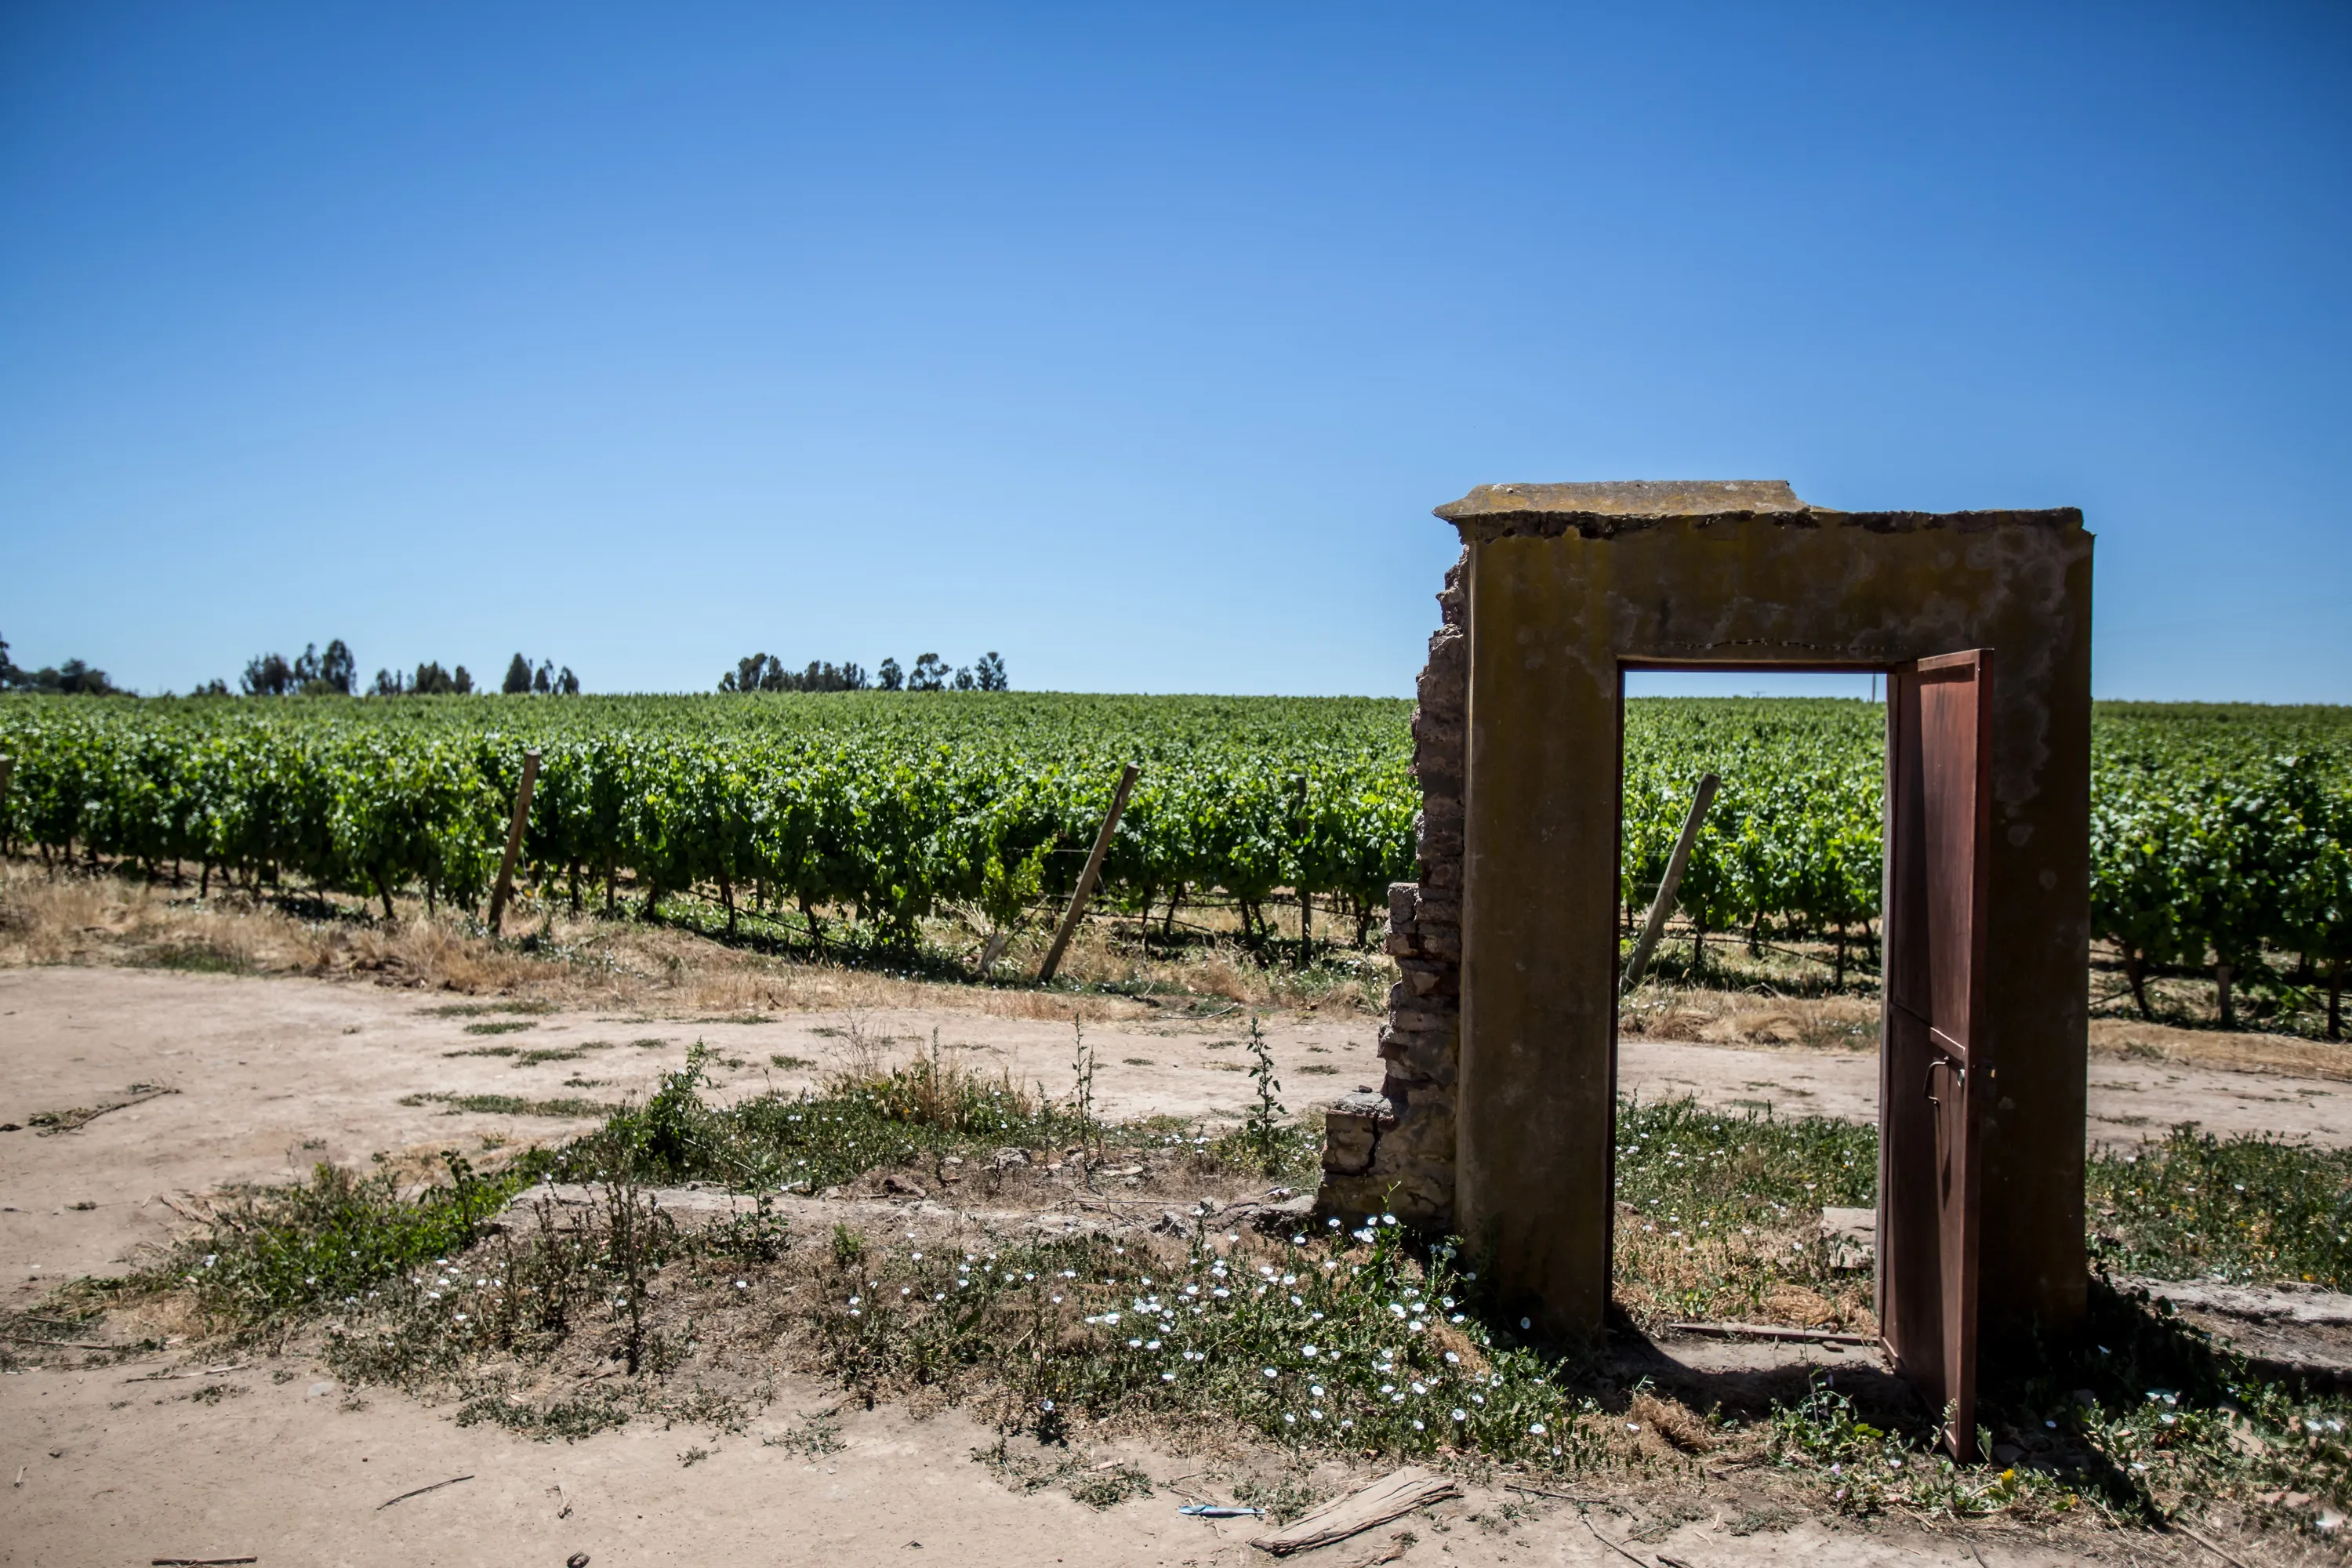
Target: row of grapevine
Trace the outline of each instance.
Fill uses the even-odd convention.
[[[1030,696],[926,697],[926,721],[908,722],[906,700],[847,695],[581,700],[557,708],[478,700],[404,703],[391,710],[323,700],[261,710],[246,704],[0,701],[0,750],[17,758],[0,830],[53,855],[73,850],[155,866],[183,861],[247,877],[290,875],[383,898],[405,886],[470,908],[486,894],[525,748],[543,753],[525,852],[543,870],[609,885],[624,870],[652,894],[699,886],[836,908],[898,934],[942,905],[980,902],[1008,868],[1037,857],[1040,893],[1067,891],[1125,760],[1144,769],[1104,869],[1110,892],[1131,899],[1214,888],[1253,903],[1280,886],[1378,906],[1390,881],[1411,876],[1416,799],[1391,703],[1157,703]]]
[[[1253,905],[1279,887],[1376,906],[1387,882],[1412,875],[1413,788],[1405,703],[1376,700],[933,694],[919,701],[853,694],[698,698],[253,702],[0,698],[0,750],[17,758],[0,834],[38,848],[253,875],[295,873],[322,885],[384,896],[407,885],[470,908],[485,894],[525,747],[544,756],[526,852],[542,871],[607,887],[623,872],[650,891],[700,887],[856,912],[894,933],[945,905],[1000,902],[1028,863],[1042,894],[1066,891],[1124,761],[1143,772],[1105,868],[1108,895],[1127,904],[1213,889]],[[2330,962],[2352,943],[2352,725],[2339,710],[2102,706],[2095,729],[2093,897],[2096,933],[2123,948],[2133,965],[2254,963],[2266,949]],[[1630,703],[1625,754],[1623,900],[1637,907],[1658,880],[1696,777],[1712,770],[1725,781],[1683,883],[1682,907],[1704,931],[1772,925],[1866,939],[1880,897],[1882,710],[1854,702],[1646,700]]]
[[[2211,967],[2227,1018],[2232,981],[2258,970],[2268,953],[2291,955],[2289,976],[2338,992],[2352,949],[2352,712],[2191,705],[2101,704],[2095,721],[2091,892],[2093,933],[2120,952],[2133,994],[2147,1012],[2146,977],[2163,966]],[[1724,781],[1686,871],[1679,903],[1702,932],[1776,921],[1841,937],[1875,919],[1881,890],[1883,710],[1858,703],[1663,702],[1632,704],[1626,740],[1623,898],[1631,910],[1656,886],[1699,775],[1714,770]]]
[[[2125,710],[2097,731],[2093,817],[2095,929],[2121,951],[2133,992],[2146,1011],[2145,979],[2153,965],[2212,965],[2224,1023],[2232,1019],[2231,981],[2260,965],[2265,950],[2298,955],[2307,975],[2331,963],[2331,1032],[2339,1032],[2343,962],[2352,954],[2352,779],[2341,734],[2308,725],[2209,722],[2197,714],[2173,719],[2151,707]]]

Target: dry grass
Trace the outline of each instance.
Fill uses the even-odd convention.
[[[1811,1223],[1748,1234],[1670,1236],[1665,1226],[1645,1232],[1638,1215],[1622,1213],[1616,1234],[1613,1300],[1636,1323],[1654,1332],[1671,1321],[1768,1323],[1801,1328],[1868,1333],[1876,1331],[1869,1271],[1832,1272]]]
[[[2122,1018],[2093,1017],[2088,1029],[2093,1054],[2241,1071],[2263,1071],[2294,1077],[2352,1080],[2352,1043],[2332,1043],[2287,1035],[2187,1028]]]
[[[1621,1013],[1621,1030],[1625,1037],[1736,1046],[1793,1047],[1824,1049],[1874,1050],[1878,1045],[1879,1005],[1874,997],[1846,995],[1790,997],[1647,981],[1624,1001]]]
[[[532,998],[558,1005],[662,1013],[723,1014],[954,1007],[999,1017],[1103,1020],[1142,1016],[1151,1010],[1115,992],[1147,989],[1252,1005],[1354,1012],[1376,1007],[1393,974],[1393,963],[1375,952],[1351,953],[1303,971],[1260,963],[1214,940],[1172,952],[1143,950],[1128,921],[1088,921],[1076,936],[1052,990],[1002,977],[1034,973],[1047,935],[1033,931],[1015,942],[991,984],[955,979],[950,962],[939,978],[868,964],[819,962],[732,945],[696,933],[693,906],[675,923],[580,915],[520,900],[506,929],[529,940],[490,941],[447,910],[429,916],[419,900],[395,900],[395,921],[378,921],[359,900],[294,897],[274,900],[229,890],[200,901],[193,891],[110,874],[53,873],[26,860],[0,861],[0,965],[112,964],[210,972],[302,975],[465,994]],[[950,921],[925,932],[934,953],[980,945]]]

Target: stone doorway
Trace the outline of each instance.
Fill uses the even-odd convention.
[[[1640,668],[1892,668],[1970,649],[1995,649],[2000,669],[1983,712],[1982,975],[1972,1034],[2000,1061],[2000,1086],[1979,1105],[1975,1166],[1983,1217],[1974,1247],[1983,1332],[1996,1337],[2071,1325],[2085,1303],[2082,1173],[2086,1052],[2091,540],[2077,510],[1847,513],[1806,506],[1780,481],[1482,486],[1436,513],[1458,529],[1465,550],[1447,576],[1412,727],[1422,794],[1418,881],[1391,888],[1390,948],[1403,970],[1381,1037],[1383,1085],[1345,1098],[1328,1113],[1322,1205],[1341,1215],[1382,1211],[1487,1250],[1506,1306],[1559,1335],[1596,1332],[1609,1303],[1615,1062],[1617,805],[1623,671]]]

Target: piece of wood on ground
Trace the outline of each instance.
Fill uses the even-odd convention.
[[[1871,1336],[1836,1331],[1765,1325],[1721,1322],[1672,1321],[1666,1325],[1670,1331],[1726,1338],[1749,1338],[1769,1340],[1866,1346],[1875,1345],[1878,1342]]]
[[[1404,1468],[1352,1495],[1305,1515],[1276,1534],[1251,1539],[1249,1545],[1277,1557],[1333,1543],[1401,1517],[1424,1506],[1461,1496],[1461,1489],[1452,1479],[1415,1467]]]
[[[0,1334],[0,1339],[10,1342],[28,1345],[103,1352],[137,1350],[139,1345],[59,1340],[14,1334]]]
[[[36,1130],[37,1136],[51,1136],[77,1131],[103,1115],[163,1096],[180,1093],[176,1088],[150,1085],[134,1085],[125,1092],[127,1099],[102,1101],[94,1107],[77,1107],[58,1111],[35,1113],[26,1122]]]

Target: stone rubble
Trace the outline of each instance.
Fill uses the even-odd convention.
[[[1402,971],[1379,1041],[1386,1072],[1381,1089],[1347,1094],[1328,1109],[1318,1211],[1352,1218],[1392,1213],[1401,1224],[1442,1233],[1454,1222],[1455,1081],[1459,1040],[1459,962],[1468,677],[1465,550],[1438,596],[1442,625],[1431,638],[1412,721],[1413,768],[1423,799],[1416,824],[1419,881],[1391,884],[1388,948]]]

